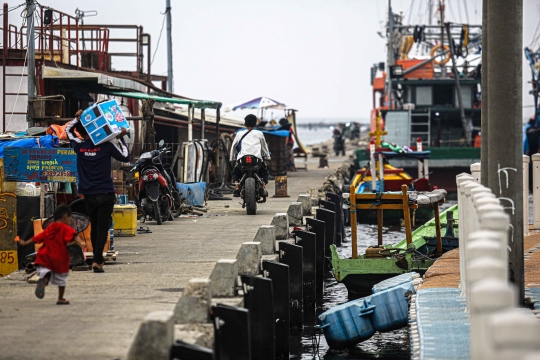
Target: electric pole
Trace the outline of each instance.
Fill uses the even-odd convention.
[[[29,100],[35,97],[36,90],[35,79],[35,51],[34,28],[34,19],[35,5],[34,0],[26,0],[27,39],[28,48],[27,50],[28,66],[27,70],[28,86],[28,98]],[[29,118],[27,114],[28,127],[34,127],[34,120]]]
[[[391,110],[392,108],[392,85],[391,66],[393,65],[394,61],[393,35],[394,29],[394,17],[392,11],[391,4],[391,0],[389,0],[388,3],[388,46],[387,53],[388,51],[387,58],[387,73],[388,95],[388,109]]]
[[[173,93],[173,79],[172,56],[172,36],[171,32],[172,28],[171,13],[171,0],[166,0],[166,10],[165,14],[167,23],[167,66],[168,64],[167,73],[167,91]]]
[[[510,280],[517,286],[520,304],[524,301],[524,259],[523,202],[529,200],[523,198],[522,110],[522,73],[523,7],[523,0],[489,0],[489,5],[487,9],[487,19],[489,30],[487,42],[488,51],[487,56],[489,67],[483,75],[487,76],[489,128],[488,149],[489,159],[487,169],[481,169],[488,173],[488,182],[492,190],[506,210],[510,217],[511,229],[508,242],[509,250],[509,270]],[[496,26],[503,23],[506,26]]]

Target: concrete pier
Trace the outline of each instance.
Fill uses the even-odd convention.
[[[188,281],[193,278],[210,278],[217,261],[224,259],[222,266],[229,267],[234,273],[234,263],[237,253],[244,242],[259,241],[254,238],[262,225],[270,225],[276,213],[286,213],[292,199],[297,199],[299,195],[308,193],[310,189],[320,187],[324,179],[342,162],[330,162],[331,169],[317,169],[313,165],[308,172],[300,171],[288,175],[288,192],[291,198],[272,198],[275,186],[272,180],[268,186],[269,196],[267,203],[258,205],[257,216],[247,216],[237,201],[209,201],[209,213],[199,218],[180,218],[159,226],[152,222],[144,223],[152,230],[152,234],[139,234],[130,238],[115,238],[115,247],[119,253],[117,261],[106,263],[104,274],[96,274],[89,271],[70,272],[65,296],[72,304],[68,306],[56,306],[57,287],[47,286],[45,299],[39,301],[34,294],[34,285],[23,281],[25,274],[18,274],[0,279],[0,329],[7,329],[0,338],[1,359],[40,359],[46,353],[48,358],[65,359],[126,359],[130,345],[147,315],[155,311],[169,311],[173,322],[173,311],[182,295],[188,288]],[[241,298],[230,299],[234,294],[216,294],[217,282],[211,279],[212,297],[221,296],[220,301],[237,305],[243,303]],[[205,339],[202,329],[190,329],[196,339]],[[60,347],[57,339],[62,339]],[[277,238],[278,232],[277,226],[275,232]],[[202,345],[206,340],[199,340]],[[183,331],[177,327],[176,332]]]

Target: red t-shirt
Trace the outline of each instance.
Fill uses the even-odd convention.
[[[36,258],[35,265],[40,265],[47,268],[56,273],[64,273],[69,272],[69,268],[70,260],[67,248],[67,244],[73,240],[76,234],[75,230],[66,224],[59,222],[53,222],[41,233],[33,237],[33,241],[36,243],[44,243],[38,251]]]

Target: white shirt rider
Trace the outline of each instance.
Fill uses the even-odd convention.
[[[266,159],[270,159],[270,155],[266,141],[262,132],[249,127],[245,129],[238,132],[235,137],[231,149],[232,149],[230,159],[231,161],[240,159],[246,155],[252,155],[257,157],[262,160]],[[241,150],[237,155],[235,160],[236,147],[238,143],[241,139]],[[250,131],[247,135],[245,134]]]

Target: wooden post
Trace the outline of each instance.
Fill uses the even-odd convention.
[[[404,218],[406,233],[406,239],[407,245],[410,245],[412,241],[411,228],[410,212],[408,204],[408,200],[407,185],[403,184],[402,187],[402,203]]]
[[[350,212],[351,236],[352,240],[352,259],[358,259],[357,238],[357,222],[356,201],[355,184],[353,183],[350,187],[350,201],[351,205]]]
[[[378,245],[381,246],[383,245],[383,241],[382,237],[383,231],[383,210],[381,209],[377,209],[378,230]]]
[[[441,233],[440,220],[439,207],[439,203],[437,202],[435,203],[434,204],[434,216],[436,229],[436,233],[437,249],[436,248],[437,254],[441,255],[442,253],[442,242]]]

